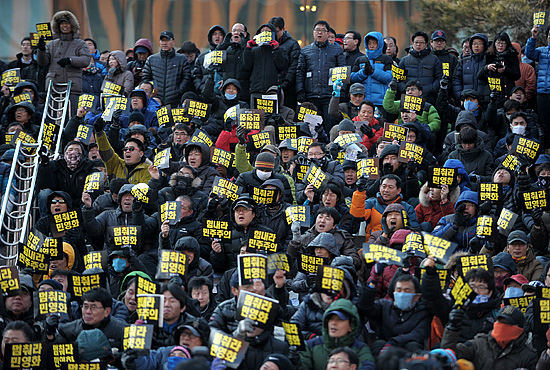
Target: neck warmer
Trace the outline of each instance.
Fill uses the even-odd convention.
[[[74,171],[78,166],[82,157],[81,153],[74,151],[70,151],[72,152],[67,152],[64,156],[64,158],[67,164],[67,167],[72,171]]]
[[[491,335],[497,342],[501,348],[505,348],[511,341],[515,340],[523,333],[524,329],[514,325],[506,324],[498,322],[495,322]]]

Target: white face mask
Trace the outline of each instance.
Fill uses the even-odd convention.
[[[520,135],[524,135],[525,134],[526,126],[520,125],[516,125],[518,126],[512,126],[512,133]]]
[[[256,170],[256,174],[260,180],[264,181],[268,179],[271,176],[272,172],[267,172],[259,170]]]

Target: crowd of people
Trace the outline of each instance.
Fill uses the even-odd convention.
[[[59,11],[52,18],[53,41],[40,38],[35,48],[26,37],[15,60],[1,66],[3,71],[19,68],[21,82],[2,86],[0,105],[2,194],[17,202],[17,193],[7,192],[10,166],[17,157],[11,137],[23,132],[38,142],[48,84],[71,83],[70,115],[61,134],[62,152],[57,160],[46,147],[40,148],[35,190],[39,217],[31,222],[33,234],[56,238],[55,217],[78,209],[78,225],[62,233],[62,259],[52,258],[45,273],[20,263],[19,289],[4,292],[0,323],[3,357],[6,343],[77,343],[81,362],[99,360],[102,365],[128,370],[223,369],[227,366],[245,370],[408,369],[550,369],[549,287],[550,281],[550,139],[550,27],[541,43],[537,26],[528,40],[511,40],[506,31],[493,36],[477,33],[463,41],[460,52],[448,46],[445,30],[414,32],[404,53],[397,49],[398,40],[378,32],[336,31],[324,20],[315,21],[312,44],[301,46],[290,34],[282,17],[274,17],[251,33],[244,23],[235,23],[230,30],[216,24],[206,33],[206,52],[198,49],[204,40],[185,41],[178,50],[173,32],[163,30],[158,40],[138,39],[131,50],[101,50],[93,39],[80,40],[78,19],[70,11]],[[159,284],[157,293],[163,296],[163,324],[155,327],[149,353],[123,347],[125,326],[147,324],[138,314],[137,295],[140,278]],[[272,252],[286,256],[288,268],[276,268],[263,278],[243,280],[240,256],[260,252],[249,243],[259,233],[274,236]],[[266,327],[239,315],[242,292],[277,300],[278,308]],[[70,292],[69,318],[53,314],[38,318],[33,294],[44,291]],[[217,331],[249,343],[243,359],[235,365],[214,356],[209,348]],[[343,271],[342,289],[327,291],[319,287],[321,278],[301,267],[303,256],[321,257],[324,265]],[[158,279],[162,250],[186,254],[185,273]],[[255,110],[259,100],[275,101],[254,130],[241,123],[240,110]],[[104,106],[105,81],[117,85],[131,108],[122,110]],[[76,296],[74,277],[103,275],[102,284]],[[208,104],[207,114],[166,119],[163,108],[188,112],[195,102]],[[298,323],[305,346],[289,345],[281,323]],[[429,253],[426,234],[450,242],[453,254]],[[399,252],[399,260],[364,258],[371,245]],[[210,237],[205,220],[228,225],[230,238]],[[133,241],[118,244],[112,228],[137,230]],[[486,263],[464,271],[464,256],[485,256]],[[471,299],[458,304],[454,287],[471,287]],[[450,169],[450,183],[435,183],[434,169]],[[90,254],[104,250],[103,268],[89,266]],[[92,175],[102,173],[99,191],[84,190]],[[95,96],[99,104],[90,109],[78,103],[83,94]],[[408,248],[414,235],[423,239],[424,254]],[[168,201],[178,205],[174,222],[165,218]],[[496,225],[503,214],[516,215],[509,226]],[[406,129],[402,137],[386,135],[392,126]],[[411,96],[422,102],[420,108],[404,104]],[[407,143],[419,156],[402,157]],[[341,78],[332,78],[337,67],[349,67]],[[292,218],[296,209],[306,209],[303,220]],[[86,126],[93,132],[91,139],[80,135]],[[31,98],[17,103],[13,98],[27,93]],[[499,190],[487,198],[481,197],[488,188]],[[160,160],[167,149],[170,161]]]

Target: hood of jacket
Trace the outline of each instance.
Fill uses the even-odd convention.
[[[239,81],[235,79],[231,78],[227,78],[223,83],[221,91],[222,91],[222,96],[225,91],[225,88],[230,84],[234,84],[237,89],[238,93],[237,94],[237,99],[241,91],[241,86]]]
[[[134,46],[134,50],[138,47],[144,47],[149,50],[150,53],[153,54],[153,48],[152,44],[150,40],[146,38],[142,38],[138,40],[137,40]]]
[[[432,207],[432,200],[427,196],[428,188],[428,184],[427,182],[422,185],[419,195],[419,202],[422,206],[427,207]],[[455,186],[449,190],[448,200],[455,205],[457,201],[460,194],[460,186]],[[439,201],[433,201],[433,203],[439,205]]]
[[[384,45],[384,42],[382,33],[372,31],[374,32],[370,32],[364,37],[364,41],[366,52],[366,54],[369,60],[373,60],[379,57],[382,53]],[[377,48],[374,50],[369,50],[367,46],[368,44],[368,39],[370,38],[374,38],[377,42]]]
[[[117,202],[120,207],[120,202],[123,195],[127,193],[131,193],[134,184],[124,184],[120,189],[118,195]]]
[[[177,181],[176,179],[179,174],[178,172],[175,172],[171,174],[169,180],[169,184],[171,187],[175,187],[177,185]],[[202,181],[199,177],[195,177],[191,183],[191,187],[193,188],[197,188],[197,189],[202,185]]]
[[[282,44],[287,41],[293,38],[287,30],[285,30],[279,42],[281,44]]]
[[[467,172],[464,165],[460,160],[456,159],[449,159],[445,162],[443,167],[448,168],[457,168],[458,170],[458,174],[462,175],[463,177],[461,182],[459,185],[463,186],[467,186],[470,182],[469,174]]]
[[[279,193],[281,197],[281,201],[284,197],[284,186],[281,180],[279,179],[267,179],[261,186],[261,188],[264,188],[269,185],[274,186],[279,190]]]
[[[508,185],[509,185],[510,189],[513,189],[514,187],[516,178],[515,171],[511,171],[511,170],[505,167],[502,164],[496,167],[492,174],[491,181],[492,182],[496,173],[500,170],[506,170],[510,175],[510,181]]]
[[[75,15],[71,12],[67,10],[63,10],[55,13],[52,17],[51,22],[52,33],[58,36],[62,33],[59,28],[59,21],[62,19],[67,19],[71,25],[73,34],[79,34],[80,29],[80,25]]]
[[[110,53],[109,56],[113,56],[117,61],[119,63],[120,69],[123,72],[127,70],[127,62],[126,57],[124,52],[119,50],[115,50]]]
[[[383,213],[383,217],[388,215],[391,212],[398,212],[400,213],[405,210],[405,209],[401,203],[391,203],[393,204],[389,204],[385,209]]]
[[[276,32],[276,29],[274,25],[268,23],[264,23],[266,24],[262,24],[258,29],[257,28],[256,35],[259,34],[261,29],[265,27],[269,27],[271,30],[271,32]]]
[[[359,315],[356,307],[350,300],[344,299],[339,299],[334,301],[325,312],[323,316],[323,323],[322,334],[324,343],[327,348],[332,349],[343,346],[350,346],[354,341],[360,325]],[[329,336],[328,327],[329,316],[335,311],[342,311],[350,317],[350,321],[351,331],[342,337],[340,338],[333,338]]]
[[[307,249],[314,255],[315,248],[320,247],[325,249],[333,256],[340,256],[340,251],[336,242],[334,235],[332,233],[324,232],[322,233],[318,233],[312,241],[308,244]]]
[[[462,202],[467,202],[474,203],[477,207],[478,203],[478,193],[473,191],[472,191],[467,190],[462,192],[458,198],[456,205],[457,208]]]
[[[53,191],[47,198],[47,206],[48,204],[47,210],[48,214],[51,214],[51,207],[50,207],[52,199],[57,196],[63,198],[66,202],[67,206],[67,210],[71,210],[73,208],[71,196],[67,193],[63,191]]]
[[[226,33],[227,33],[223,26],[217,25],[213,25],[209,30],[207,34],[207,38],[210,46],[211,51],[212,50],[216,49],[217,45],[212,42],[212,35],[214,31],[219,30],[222,32],[224,37],[225,37]]]
[[[34,97],[33,102],[36,102],[38,99],[38,91],[37,87],[34,82],[28,81],[22,81],[17,84],[13,92],[14,96],[21,94],[23,89],[28,88],[32,89],[34,93]]]
[[[189,269],[193,269],[199,266],[200,252],[200,247],[198,241],[193,237],[189,236],[185,236],[178,239],[174,246],[174,250],[179,251],[190,251],[194,253],[193,261],[189,265]]]
[[[202,161],[200,167],[206,166],[211,164],[211,160],[210,147],[203,143],[201,143],[193,142],[185,147],[184,155],[187,162],[191,149],[196,148],[198,147],[201,151],[202,157]]]
[[[470,111],[462,110],[458,115],[455,124],[455,128],[456,132],[460,132],[461,127],[464,125],[469,125],[474,128],[477,129],[476,124],[477,126],[477,120],[474,113]]]
[[[482,33],[476,33],[472,36],[471,36],[469,40],[469,46],[471,51],[472,49],[472,54],[473,56],[472,44],[474,39],[481,39],[484,43],[484,51],[479,55],[483,55],[487,52],[488,46],[488,36]]]

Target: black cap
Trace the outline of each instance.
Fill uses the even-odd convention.
[[[163,31],[160,35],[160,39],[163,39],[161,38],[165,37],[169,39],[174,40],[175,38],[173,32],[171,31],[165,30],[167,31]]]

